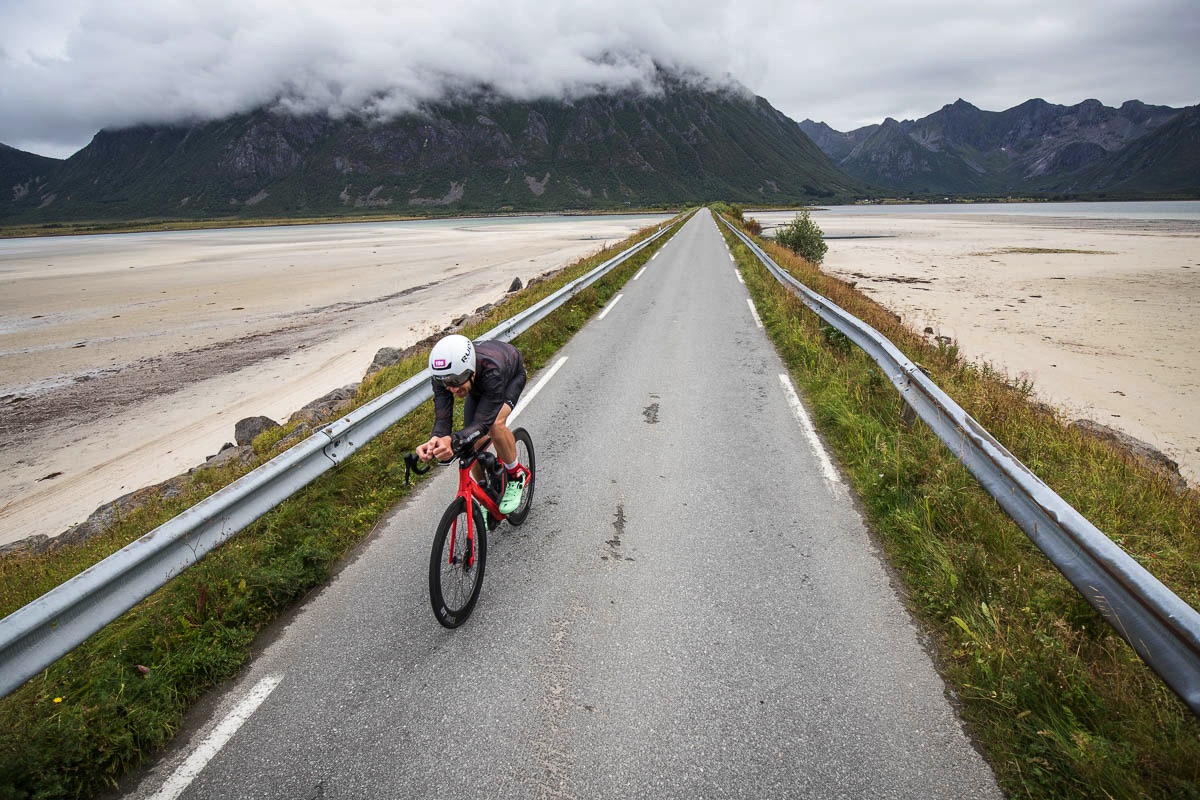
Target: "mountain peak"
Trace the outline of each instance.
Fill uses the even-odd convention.
[[[0,194],[0,216],[36,220],[99,218],[240,215],[247,218],[328,215],[375,209],[389,213],[529,211],[690,204],[719,199],[735,202],[810,203],[863,196],[867,187],[837,169],[798,125],[760,98],[729,84],[706,90],[667,76],[661,93],[608,92],[563,101],[506,99],[495,94],[461,97],[387,120],[358,115],[289,114],[274,106],[216,120],[102,131],[89,145],[14,200]],[[15,185],[7,170],[0,169],[0,185]]]
[[[1179,110],[1131,101],[1114,110],[1091,98],[1069,107],[1035,98],[1002,112],[983,111],[961,98],[924,118],[899,122],[889,118],[868,135],[833,133],[815,141],[847,172],[869,183],[907,193],[946,194],[1034,195],[1054,192],[1103,191],[1106,185],[1119,186],[1122,192],[1150,194],[1160,191],[1167,196],[1200,196],[1200,176],[1191,164],[1200,163],[1200,143],[1188,138],[1172,120],[1185,118]],[[1137,145],[1137,158],[1121,158]]]

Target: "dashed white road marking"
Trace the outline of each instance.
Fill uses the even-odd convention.
[[[758,328],[762,329],[764,326],[760,317],[751,299],[747,297],[747,304]]]
[[[818,458],[823,475],[830,490],[834,495],[838,494],[842,486],[842,482],[825,449],[788,375],[780,373],[779,378],[783,386],[788,403],[801,426],[802,430]]]
[[[597,320],[603,320],[612,309],[622,298],[624,294],[618,294],[601,312],[597,317]]]
[[[557,361],[539,380],[529,391],[524,393],[518,402],[517,406],[510,414],[508,419],[512,422],[517,416],[541,390],[565,363],[568,358],[564,356]]]
[[[284,675],[272,675],[263,678],[217,727],[213,729],[197,748],[176,770],[150,800],[176,800],[210,761],[236,733],[281,681]]]

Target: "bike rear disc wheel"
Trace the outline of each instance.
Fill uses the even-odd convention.
[[[464,623],[473,611],[481,589],[486,561],[487,537],[482,515],[472,503],[474,516],[475,550],[473,563],[470,557],[471,545],[467,532],[467,503],[459,497],[445,511],[437,529],[431,550],[429,568],[429,588],[431,607],[439,623],[448,628],[455,628]],[[450,547],[453,539],[453,553]]]
[[[512,431],[516,443],[517,457],[518,462],[528,468],[529,474],[520,505],[506,517],[509,523],[514,526],[519,526],[525,521],[530,509],[534,492],[536,476],[535,453],[531,435],[523,428],[518,428]]]

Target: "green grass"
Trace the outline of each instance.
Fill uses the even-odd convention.
[[[1200,724],[1090,608],[923,424],[905,425],[896,391],[873,363],[779,286],[739,242],[730,242],[764,322],[863,504],[864,511],[906,588],[907,601],[935,643],[937,659],[971,731],[1011,797],[1200,797]],[[189,705],[243,667],[257,632],[328,579],[346,553],[362,543],[404,493],[402,455],[426,437],[431,420],[428,404],[286,502],[0,703],[0,798],[88,797],[104,790],[170,740]],[[1032,387],[985,366],[964,363],[953,347],[931,347],[874,302],[769,243],[762,243],[777,263],[887,336],[1042,479],[1193,606],[1200,604],[1200,499],[1175,493],[1163,480],[1110,446],[1072,431],[1032,399]],[[91,542],[47,555],[0,558],[0,613],[8,614],[236,478],[233,471],[203,470],[185,496],[144,508]],[[540,367],[654,254],[655,244],[517,340],[532,370]],[[514,296],[466,334],[476,336],[630,245],[630,239]],[[356,402],[365,403],[425,367],[422,353],[364,380]],[[263,460],[273,455],[289,428],[267,432],[254,443]]]
[[[207,691],[230,678],[247,662],[254,637],[269,623],[328,580],[342,558],[369,536],[384,516],[406,493],[402,455],[427,438],[432,421],[431,402],[381,435],[335,469],[322,476],[0,702],[0,798],[68,798],[92,796],[108,788],[171,740],[187,709]],[[200,470],[181,497],[152,504],[122,519],[100,538],[40,555],[22,554],[0,558],[0,614],[7,615],[154,528],[249,470]],[[531,371],[538,369],[639,269],[668,237],[664,237],[622,264],[516,340]],[[462,333],[476,337],[657,230],[653,227],[589,257],[505,301]],[[362,381],[355,405],[368,402],[425,368],[427,353],[421,352]],[[284,449],[293,424],[266,432],[253,443],[261,463]]]
[[[726,233],[763,321],[811,407],[817,424],[863,503],[866,516],[903,583],[910,606],[936,644],[936,660],[959,702],[967,726],[1011,798],[1200,798],[1200,723],[1074,590],[924,424],[902,422],[902,401],[875,363],[783,289],[737,239]],[[1084,437],[1033,400],[1032,386],[987,366],[964,362],[953,347],[933,347],[876,303],[770,242],[759,242],[779,265],[892,340],[940,386],[1039,477],[1193,607],[1200,607],[1200,499],[1195,492],[1180,495],[1148,468],[1104,442]]]

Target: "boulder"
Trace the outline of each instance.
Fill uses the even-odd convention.
[[[109,528],[121,519],[135,512],[149,503],[177,498],[190,482],[186,475],[179,475],[160,483],[129,492],[108,503],[99,506],[84,522],[74,526],[61,535],[50,540],[40,547],[35,542],[32,548],[36,553],[51,548],[80,543],[105,532]]]
[[[1078,419],[1071,423],[1070,427],[1096,438],[1107,441],[1133,458],[1147,466],[1170,483],[1178,491],[1186,491],[1188,484],[1179,471],[1178,463],[1151,445],[1119,430],[1088,419]]]
[[[385,347],[378,350],[371,364],[366,371],[366,375],[369,376],[385,368],[398,363],[405,357],[407,351],[392,347]]]
[[[250,445],[257,436],[266,431],[280,426],[273,420],[264,416],[256,416],[242,419],[235,424],[235,440],[238,446]]]
[[[341,411],[349,408],[355,398],[357,390],[359,384],[355,383],[334,390],[308,404],[300,410],[291,415],[289,422],[300,422],[312,424],[317,424],[333,418]]]
[[[220,452],[207,458],[204,467],[217,468],[231,464],[237,464],[248,465],[254,458],[254,449],[251,445],[237,446],[228,443]]]

